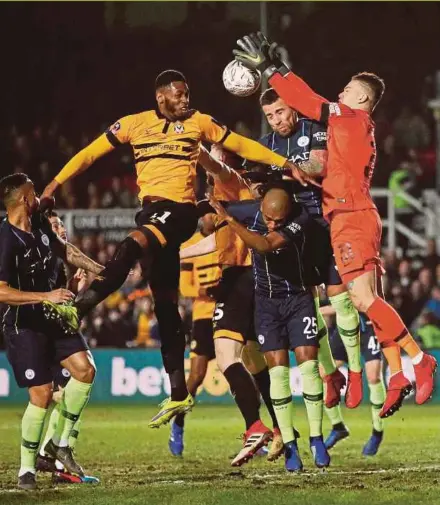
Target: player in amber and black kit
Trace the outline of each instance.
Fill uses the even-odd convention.
[[[351,299],[356,308],[368,316],[389,365],[391,374],[386,400],[380,413],[380,417],[388,417],[399,409],[404,398],[412,389],[411,382],[403,375],[400,348],[404,349],[413,362],[416,381],[416,403],[423,404],[431,398],[434,387],[434,379],[437,363],[434,357],[422,351],[405,326],[399,315],[381,296],[380,282],[383,271],[379,254],[381,242],[382,224],[376,207],[370,193],[370,187],[376,159],[376,149],[372,113],[385,91],[384,81],[373,73],[364,72],[354,75],[339,95],[339,102],[330,102],[317,94],[301,79],[286,67],[277,57],[276,44],[270,44],[262,34],[253,34],[238,41],[241,50],[234,50],[235,58],[250,68],[257,69],[265,75],[271,85],[288,105],[307,117],[323,122],[327,125],[328,161],[323,180],[323,214],[330,223],[331,240],[339,273],[350,294]],[[305,172],[298,166],[292,170],[292,177],[304,182]]]
[[[48,407],[52,399],[53,366],[58,363],[69,371],[71,378],[64,391],[61,401],[61,412],[52,437],[45,446],[45,451],[53,458],[59,460],[70,473],[83,476],[82,468],[74,458],[68,441],[75,423],[87,403],[96,371],[93,362],[89,357],[87,344],[78,332],[66,337],[57,326],[51,325],[44,317],[42,303],[46,301],[60,303],[72,300],[73,294],[64,288],[54,289],[53,284],[57,262],[53,256],[59,256],[77,267],[81,267],[98,274],[103,268],[88,258],[73,246],[60,240],[52,230],[48,219],[38,210],[39,201],[35,194],[33,183],[25,174],[13,174],[0,180],[0,197],[6,207],[7,215],[0,228],[0,302],[6,306],[2,320],[2,328],[5,340],[7,355],[19,387],[28,388],[29,402],[22,420],[21,461],[18,486],[23,489],[35,489],[36,456]]]
[[[195,203],[195,185],[196,165],[202,141],[223,144],[226,148],[254,161],[293,168],[292,163],[255,142],[234,133],[208,115],[189,109],[189,90],[185,77],[175,70],[166,70],[158,76],[155,83],[156,109],[124,117],[115,123],[101,136],[71,159],[44,191],[42,197],[49,198],[60,185],[91,166],[95,160],[125,143],[129,143],[133,149],[142,210],[136,216],[137,226],[119,246],[103,273],[104,280],[94,281],[89,288],[80,294],[72,306],[64,308],[54,304],[45,304],[48,315],[57,318],[67,330],[78,328],[79,320],[105,298],[120,287],[131,269],[138,260],[151,263],[149,279],[155,302],[155,309],[161,337],[161,349],[165,369],[169,375],[171,386],[171,397],[161,405],[161,410],[150,422],[149,427],[159,427],[177,414],[187,412],[193,408],[194,401],[187,389],[184,371],[184,357],[185,339],[178,310],[179,256],[180,245],[195,233],[198,218]]]

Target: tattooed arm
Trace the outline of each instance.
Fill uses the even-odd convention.
[[[72,243],[66,242],[59,238],[51,243],[51,247],[54,253],[55,254],[60,257],[68,264],[74,267],[83,269],[96,275],[100,274],[104,267],[93,260],[83,253],[76,247]]]
[[[65,259],[67,263],[75,267],[80,268],[86,271],[97,275],[101,273],[105,266],[100,265],[83,253],[76,247],[70,243],[66,241],[66,255]]]
[[[328,154],[327,150],[321,149],[315,149],[310,152],[310,156],[308,161],[302,162],[300,165],[300,169],[308,174],[312,176],[320,176],[324,171],[326,167],[327,162]]]

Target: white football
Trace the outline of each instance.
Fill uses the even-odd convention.
[[[223,82],[226,89],[233,95],[243,97],[251,95],[259,88],[261,81],[261,74],[257,71],[250,70],[241,63],[233,59],[225,68],[223,72]]]

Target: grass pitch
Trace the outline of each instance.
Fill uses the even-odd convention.
[[[306,471],[299,476],[285,473],[282,458],[273,464],[260,457],[239,469],[230,467],[230,459],[240,448],[238,437],[243,430],[243,424],[236,408],[232,406],[197,406],[187,419],[184,458],[174,458],[167,452],[168,426],[155,430],[147,428],[147,422],[158,409],[150,406],[141,407],[89,406],[86,412],[77,448],[78,458],[88,473],[98,476],[102,482],[99,486],[75,485],[52,487],[49,475],[38,475],[39,491],[31,493],[16,490],[20,433],[20,420],[24,407],[0,407],[0,505],[28,504],[143,505],[206,505],[210,504],[257,505],[306,505],[440,504],[440,438],[439,428],[440,406],[417,407],[409,404],[386,422],[384,441],[378,455],[373,458],[362,458],[361,450],[370,433],[370,410],[366,405],[353,411],[345,411],[345,419],[352,435],[333,450],[331,468],[323,474],[314,467],[308,448],[308,438],[304,407],[296,407],[297,426],[302,434],[299,445]],[[326,421],[325,434],[330,429]]]

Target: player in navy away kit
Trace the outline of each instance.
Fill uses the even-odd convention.
[[[300,471],[302,466],[293,429],[293,410],[290,386],[289,349],[293,349],[301,372],[303,384],[303,395],[307,411],[310,431],[310,445],[317,467],[329,466],[330,458],[324,444],[322,434],[323,398],[323,386],[318,367],[318,333],[316,321],[316,310],[311,292],[305,283],[302,260],[307,224],[310,219],[306,211],[292,201],[291,193],[280,183],[280,187],[268,189],[262,201],[245,201],[226,204],[227,211],[214,197],[209,197],[210,203],[215,210],[252,250],[252,259],[255,282],[255,323],[258,339],[270,370],[271,384],[271,396],[285,446],[286,467],[287,471]]]
[[[74,458],[69,443],[69,437],[76,421],[88,401],[96,370],[87,353],[88,347],[79,333],[67,337],[45,320],[41,304],[45,300],[61,303],[71,300],[74,294],[63,288],[53,290],[52,281],[56,264],[54,256],[60,256],[73,265],[84,268],[97,274],[103,269],[73,246],[60,240],[52,230],[47,218],[38,210],[39,202],[32,183],[25,174],[13,174],[0,180],[0,198],[6,207],[7,215],[0,228],[0,303],[7,305],[2,322],[8,360],[11,364],[18,386],[28,388],[30,401],[22,419],[21,463],[18,484],[21,489],[36,489],[35,470],[36,456],[48,407],[52,399],[53,364],[60,363],[70,372],[71,378],[65,389],[61,402],[61,414],[53,436],[46,446],[46,451],[54,458],[60,461],[69,472],[82,476],[84,471]]]
[[[291,181],[294,198],[313,218],[304,256],[309,263],[307,271],[317,273],[311,281],[313,285],[325,284],[330,301],[336,312],[336,323],[347,353],[349,372],[348,385],[345,400],[347,407],[356,408],[362,400],[362,373],[359,338],[359,315],[353,305],[337,271],[330,241],[329,224],[323,217],[321,188],[310,184],[304,187],[296,181]],[[263,111],[273,131],[259,140],[261,143],[276,152],[285,156],[300,167],[306,164],[313,173],[320,174],[325,168],[327,156],[327,126],[309,119],[298,118],[297,113],[286,104],[273,89],[269,88],[261,95],[260,102]],[[326,399],[326,407],[333,407],[339,403],[341,389],[345,383],[345,379],[335,366],[333,359],[329,353],[320,352],[320,361],[325,371]],[[319,298],[316,290],[315,298],[318,314],[318,331],[327,339],[329,335],[324,320],[319,312]],[[271,171],[283,173],[280,167],[272,166]]]
[[[363,456],[372,456],[376,455],[383,440],[384,426],[384,421],[379,415],[384,403],[386,394],[386,390],[383,378],[382,361],[382,355],[380,346],[371,323],[363,313],[360,317],[361,327],[361,350],[365,363],[365,369],[370,395],[371,410],[373,430],[371,435],[367,442],[364,446],[362,452]],[[340,441],[349,436],[349,432],[344,422],[339,404],[338,406],[326,410],[328,417],[332,424],[332,429],[325,442],[326,447],[330,449]],[[330,342],[332,353],[338,367],[343,366],[347,361],[347,355],[339,334],[336,327],[330,338]],[[322,313],[328,315],[333,315],[334,311],[330,306],[322,307]]]
[[[70,372],[58,363],[52,367],[53,377],[53,399],[55,404],[49,419],[44,439],[37,457],[36,466],[37,471],[48,472],[53,473],[53,483],[98,483],[100,479],[90,476],[79,477],[66,472],[62,464],[46,453],[45,448],[47,444],[51,439],[56,429],[60,414],[62,394],[70,378]],[[61,258],[54,256],[52,260],[56,263],[53,272],[53,276],[51,282],[53,289],[62,288],[66,287],[75,294],[76,294],[87,285],[87,276],[85,271],[72,266]],[[56,212],[52,211],[48,218],[53,232],[64,241],[67,241],[67,232],[63,222]],[[82,420],[82,413],[75,423],[69,438],[69,446],[74,449],[77,441]],[[88,352],[90,360],[93,361],[92,354]]]

